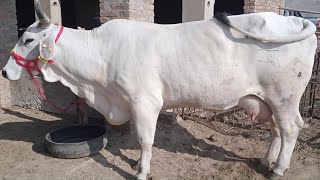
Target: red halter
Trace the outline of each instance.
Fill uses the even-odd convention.
[[[18,64],[23,67],[26,68],[38,91],[41,97],[49,104],[56,109],[62,112],[64,112],[68,110],[73,104],[83,104],[83,102],[79,102],[75,100],[71,101],[67,107],[63,109],[57,106],[47,98],[41,89],[40,85],[39,84],[35,78],[32,72],[32,70],[38,71],[40,73],[41,71],[38,65],[38,61],[40,60],[48,62],[51,64],[55,61],[51,60],[47,60],[39,56],[38,58],[31,60],[28,59],[23,57],[18,54],[13,50],[11,52],[12,56],[16,59],[17,64]],[[59,32],[56,37],[55,42],[56,43],[60,37],[63,31],[64,27],[62,26],[61,25]]]
[[[13,50],[11,52],[12,55],[16,60],[19,65],[26,68],[28,70],[35,70],[39,72],[41,72],[39,67],[38,66],[38,60],[41,60],[49,62],[51,65],[53,62],[53,60],[46,60],[43,58],[39,56],[38,58],[31,60],[28,59],[23,57],[18,54]],[[55,39],[55,44],[58,41],[63,31],[64,27],[62,26],[61,26],[59,31]]]
[[[31,60],[28,59],[23,57],[18,54],[13,50],[12,49],[11,54],[16,60],[17,64],[18,64],[23,67],[25,67],[28,71],[33,70],[37,70],[35,71],[41,72],[38,66],[38,63],[39,57],[35,59]]]

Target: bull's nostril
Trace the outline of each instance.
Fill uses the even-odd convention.
[[[5,78],[7,78],[7,72],[4,70],[2,70],[2,76]]]

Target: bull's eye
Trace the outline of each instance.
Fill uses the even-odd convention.
[[[24,44],[26,44],[31,43],[34,39],[29,38],[27,39],[26,39]]]

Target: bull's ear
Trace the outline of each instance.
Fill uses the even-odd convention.
[[[41,34],[40,35],[40,44],[39,48],[40,52],[40,57],[44,59],[50,60],[51,58],[52,60],[55,55],[55,37],[51,35],[47,35],[43,33]]]

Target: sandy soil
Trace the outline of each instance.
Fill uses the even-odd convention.
[[[3,114],[0,114],[0,179],[28,179],[32,180],[43,179],[133,179],[135,172],[132,168],[139,156],[139,150],[127,148],[126,143],[129,136],[128,126],[112,127],[108,126],[108,137],[109,143],[106,148],[94,156],[77,159],[60,159],[52,157],[45,148],[43,141],[45,134],[53,129],[73,124],[74,117],[64,115],[51,114],[18,108],[4,109]],[[175,125],[165,116],[160,116],[157,128],[151,168],[150,178],[154,180],[163,179],[266,179],[270,173],[268,169],[259,167],[258,158],[263,156],[266,152],[270,133],[267,129],[263,130],[237,127],[218,122],[205,122],[215,126],[214,130],[191,120],[181,120]],[[320,120],[313,120],[300,134],[298,142],[293,155],[290,171],[286,172],[284,179],[304,179],[312,180],[320,179]],[[99,120],[91,120],[93,124]]]

